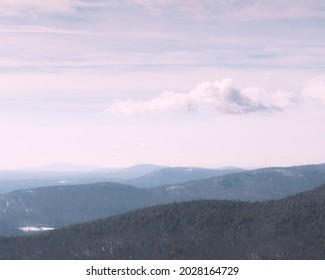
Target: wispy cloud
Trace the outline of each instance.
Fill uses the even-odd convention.
[[[54,1],[34,0],[0,0],[0,15],[6,16],[29,15],[33,15],[43,13],[64,13],[71,12],[79,8],[86,8],[99,7],[105,4],[107,1],[98,0],[100,1],[83,0],[58,0]]]
[[[220,113],[231,114],[245,114],[255,112],[267,112],[280,111],[290,106],[296,102],[294,95],[290,92],[280,91],[270,92],[260,87],[249,87],[242,89],[235,88],[233,81],[228,79],[212,82],[203,82],[196,86],[192,91],[185,93],[166,92],[153,99],[141,102],[136,102],[131,100],[125,101],[116,101],[105,111],[112,114],[135,115],[148,115],[166,112],[192,112],[209,109],[212,109]]]
[[[34,0],[0,0],[0,15],[6,16],[31,15],[46,13],[67,13],[82,9],[105,8],[114,6],[128,9],[135,5],[156,14],[169,13],[180,13],[188,15],[198,19],[216,19],[239,20],[274,19],[283,18],[306,18],[311,17],[324,16],[325,12],[325,3],[321,0],[288,0],[284,1],[250,0],[245,1],[237,0],[136,0],[58,0],[54,1]]]
[[[81,35],[91,35],[91,33],[89,32],[79,30],[67,29],[62,29],[44,26],[26,25],[0,25],[0,33],[37,33],[56,34],[60,34]]]
[[[258,1],[170,0],[61,0],[54,1],[32,0],[0,0],[0,16],[7,14],[16,15],[5,25],[0,26],[1,51],[0,58],[2,70],[15,71],[24,71],[34,67],[35,71],[47,71],[51,68],[63,71],[67,69],[126,69],[171,69],[191,66],[212,68],[225,67],[275,67],[279,68],[298,67],[321,67],[325,66],[324,53],[324,40],[320,35],[317,39],[307,34],[313,34],[315,25],[303,27],[297,36],[291,33],[292,25],[282,27],[281,32],[267,32],[263,30],[273,31],[265,22],[256,27],[246,23],[236,27],[235,32],[231,20],[267,18],[307,16],[317,16],[325,7],[324,1],[285,1]],[[220,26],[207,21],[196,20],[198,17],[210,19],[227,19],[231,23]],[[143,13],[143,9],[160,15],[153,17],[147,13]],[[79,15],[83,24],[75,20]],[[186,28],[192,24],[196,28]],[[60,13],[69,13],[60,17]],[[83,13],[86,9],[90,13]],[[190,18],[184,19],[188,14]],[[70,13],[76,13],[72,17]]]
[[[175,11],[186,13],[196,18],[207,19],[247,20],[273,19],[286,18],[304,18],[322,16],[325,14],[324,10],[325,4],[323,0],[313,0],[315,1],[301,0],[272,1],[264,0],[245,1],[237,0],[222,0],[218,1],[212,0],[131,0],[154,13],[161,13]]]

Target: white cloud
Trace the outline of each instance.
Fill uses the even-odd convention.
[[[133,115],[146,115],[154,113],[168,112],[171,111],[178,112],[195,111],[196,107],[190,98],[184,94],[169,92],[165,92],[158,97],[145,102],[135,102],[130,100],[126,101],[117,101],[113,103],[107,111],[114,114]]]
[[[292,93],[280,91],[269,92],[262,88],[258,87],[248,87],[241,90],[236,88],[233,81],[229,79],[212,82],[205,82],[201,83],[188,93],[184,93],[166,92],[153,99],[141,102],[135,102],[131,100],[125,101],[117,101],[111,104],[106,112],[114,114],[133,115],[147,115],[166,112],[191,112],[209,109],[213,109],[220,113],[231,114],[245,114],[255,112],[266,112],[279,111],[284,109],[295,103],[295,99]]]
[[[312,79],[306,83],[305,83],[302,94],[304,98],[314,101],[323,103],[325,106],[325,75],[321,75],[323,76],[319,76]]]

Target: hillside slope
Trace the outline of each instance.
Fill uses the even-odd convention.
[[[239,168],[219,169],[196,168],[180,167],[170,167],[166,168],[163,168],[137,178],[123,181],[120,182],[125,183],[142,188],[145,187],[147,188],[162,185],[172,184],[204,179],[229,174],[243,172],[244,170]]]
[[[18,228],[27,227],[44,227],[57,228],[71,224],[83,222],[129,211],[135,209],[159,203],[156,199],[155,195],[143,189],[136,188],[131,186],[108,182],[106,183],[45,187],[17,191],[6,194],[0,196],[0,235],[10,235],[22,233]]]
[[[0,239],[0,259],[7,259],[325,259],[325,185],[311,191],[276,201],[252,202],[205,200],[176,203],[151,207],[112,217],[72,226],[62,229],[38,235]]]
[[[325,183],[325,164],[309,165],[302,166],[266,168],[220,176],[207,179],[177,184],[162,186],[152,189],[158,196],[166,201],[172,201],[215,198],[220,199],[250,200],[251,201],[259,200],[278,199],[301,192],[306,191],[314,187]]]

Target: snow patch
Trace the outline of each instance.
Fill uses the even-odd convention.
[[[172,186],[167,188],[166,190],[168,191],[169,190],[177,189],[181,189],[184,187],[177,185],[176,186]]]
[[[19,229],[23,231],[24,232],[31,232],[46,231],[53,230],[56,228],[44,227],[38,227],[30,226],[28,227],[20,227]]]
[[[59,184],[67,184],[69,182],[66,180],[61,180],[60,179]]]
[[[295,176],[298,175],[293,172],[288,170],[280,169],[274,169],[273,171],[277,173],[279,173],[283,175],[284,176]]]
[[[194,169],[189,168],[185,170],[188,172],[192,172],[193,170]]]

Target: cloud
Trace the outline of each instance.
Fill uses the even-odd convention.
[[[190,98],[184,94],[175,93],[171,92],[167,92],[162,94],[158,97],[145,102],[135,102],[130,100],[126,101],[118,101],[114,102],[106,112],[115,114],[132,115],[147,115],[156,113],[167,112],[186,112],[195,111],[196,109],[195,105]]]
[[[58,34],[79,35],[90,35],[90,33],[88,32],[78,30],[68,29],[61,29],[44,26],[24,25],[9,25],[1,26],[0,24],[0,32],[3,33],[35,33]]]
[[[271,1],[267,0],[248,0],[244,1],[240,0],[143,0],[57,0],[53,1],[35,0],[0,0],[0,15],[6,16],[31,15],[46,13],[65,13],[75,11],[81,11],[79,9],[108,8],[112,6],[128,9],[135,5],[156,14],[167,13],[178,13],[187,14],[192,17],[202,19],[246,20],[289,18],[323,17],[325,14],[325,4],[323,0],[288,0],[284,1],[278,0]]]
[[[0,0],[0,15],[7,16],[28,15],[32,15],[46,13],[65,13],[74,11],[81,8],[87,8],[100,7],[104,5],[106,1],[100,0],[96,1],[86,0],[57,0],[53,1],[35,0]]]
[[[305,83],[302,94],[305,99],[310,100],[313,102],[319,102],[324,104],[325,106],[325,75],[321,75],[323,76],[319,76],[312,79],[306,83]]]
[[[157,13],[176,11],[179,11],[201,19],[209,19],[213,18],[217,19],[236,20],[249,20],[264,19],[287,18],[305,18],[319,16],[317,17],[324,16],[324,9],[325,5],[324,1],[320,0],[308,1],[310,0],[288,0],[284,1],[278,0],[274,1],[264,0],[249,0],[245,1],[239,0],[221,0],[217,1],[213,0],[131,0],[134,2],[152,12]]]
[[[269,92],[262,88],[258,87],[248,87],[241,90],[236,88],[233,81],[229,79],[212,82],[203,82],[196,86],[192,91],[185,93],[166,92],[155,98],[141,102],[136,102],[131,100],[125,101],[119,101],[113,102],[106,112],[113,114],[131,115],[148,115],[167,112],[192,112],[212,109],[220,113],[229,114],[246,114],[254,112],[270,112],[283,110],[296,102],[295,98],[292,93],[281,91]]]

